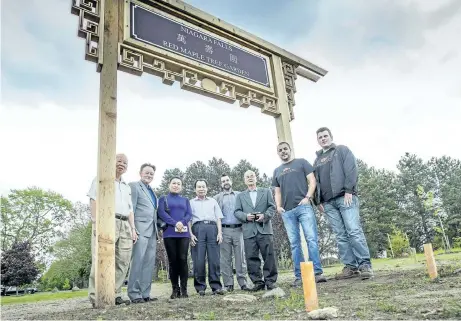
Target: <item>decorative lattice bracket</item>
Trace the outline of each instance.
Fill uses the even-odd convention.
[[[177,80],[180,84],[181,88],[189,91],[194,92],[226,102],[231,103],[239,101],[241,107],[247,108],[251,105],[261,108],[261,112],[273,116],[280,116],[278,108],[276,96],[255,90],[250,90],[244,86],[236,82],[187,66],[181,64],[174,60],[159,56],[153,53],[144,51],[134,47],[124,44],[119,44],[119,70],[131,73],[139,76],[144,72],[153,74],[162,78],[163,83],[171,85]]]
[[[283,62],[282,64],[282,68],[284,76],[286,89],[287,97],[289,108],[290,117],[290,121],[294,120],[294,115],[293,108],[295,105],[295,99],[294,95],[296,92],[296,87],[295,83],[297,78],[296,71],[296,66]]]
[[[79,19],[78,36],[86,39],[85,50],[85,59],[93,62],[98,63],[98,70],[102,62],[102,53],[100,53],[100,48],[103,47],[99,45],[100,39],[100,26],[103,25],[103,14],[101,7],[102,2],[99,0],[72,0],[71,13],[77,15]]]

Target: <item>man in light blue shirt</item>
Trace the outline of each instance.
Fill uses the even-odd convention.
[[[191,255],[193,260],[194,274],[194,287],[200,296],[204,296],[206,288],[206,264],[205,260],[207,257],[208,269],[208,281],[214,296],[215,294],[224,295],[220,278],[220,245],[222,242],[222,225],[221,220],[223,217],[220,207],[215,199],[207,196],[207,182],[203,179],[198,179],[194,184],[197,197],[190,200],[190,204],[192,212],[192,219],[189,223],[191,242]]]
[[[222,189],[222,192],[214,196],[220,207],[223,215],[222,223],[223,241],[220,246],[220,260],[221,272],[223,279],[223,284],[228,292],[232,292],[234,289],[234,281],[232,263],[232,258],[234,255],[234,261],[237,278],[238,283],[242,290],[248,291],[246,276],[247,270],[245,258],[243,237],[242,228],[242,224],[234,215],[236,197],[239,192],[232,190],[232,181],[227,174],[223,174],[220,180]]]

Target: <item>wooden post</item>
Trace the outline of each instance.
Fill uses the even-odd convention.
[[[318,298],[316,286],[314,270],[312,262],[301,262],[301,272],[303,288],[304,296],[306,311],[309,312],[318,309],[319,305],[318,304]]]
[[[295,157],[295,153],[294,148],[292,137],[290,122],[290,118],[288,101],[286,89],[284,74],[283,74],[281,58],[274,55],[272,58],[274,73],[274,81],[275,89],[277,93],[278,97],[278,107],[281,114],[280,116],[275,118],[276,128],[277,132],[278,142],[287,142],[290,144],[292,157]],[[305,240],[304,233],[300,225],[300,232],[301,244],[304,256],[306,261],[308,260],[308,249],[307,244]]]
[[[115,234],[115,194],[114,186],[116,166],[116,131],[117,109],[117,75],[118,53],[118,33],[119,13],[118,0],[102,0],[104,16],[103,37],[103,63],[100,75],[99,133],[98,142],[98,184],[96,221],[96,253],[97,263],[95,267],[95,303],[98,308],[106,306],[115,305],[115,248],[114,244]]]
[[[427,244],[424,244],[424,251],[426,258],[427,267],[429,276],[432,280],[433,279],[437,278],[438,274],[434,255],[431,242]]]

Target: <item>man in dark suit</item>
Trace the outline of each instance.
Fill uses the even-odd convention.
[[[158,300],[155,298],[151,298],[150,296],[153,273],[155,265],[157,236],[158,233],[156,224],[157,220],[157,211],[158,205],[157,197],[149,184],[152,182],[156,169],[154,165],[146,163],[141,166],[140,172],[141,180],[130,183],[132,200],[134,211],[134,221],[139,238],[133,248],[127,292],[130,299],[133,303],[141,303]]]
[[[243,234],[247,267],[249,276],[254,285],[251,291],[257,291],[265,289],[271,290],[277,287],[276,284],[278,274],[273,243],[273,232],[271,220],[276,210],[271,190],[267,188],[256,188],[257,179],[256,174],[250,170],[244,173],[245,184],[249,187],[246,191],[242,192],[237,195],[234,215],[243,225]],[[263,273],[261,272],[261,267],[260,252],[264,260]],[[262,274],[265,276],[263,281]]]

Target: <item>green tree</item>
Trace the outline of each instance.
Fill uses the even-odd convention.
[[[91,270],[91,239],[92,227],[90,222],[85,226],[75,225],[66,237],[56,243],[54,247],[54,255],[60,263],[56,269],[56,273],[72,281],[72,283],[79,283],[83,280],[88,278]]]
[[[71,285],[70,284],[69,279],[66,278],[64,281],[62,288],[63,290],[67,290],[71,289]]]
[[[438,158],[433,157],[429,162],[429,166],[434,189],[433,204],[437,211],[437,217],[445,228],[446,234],[451,243],[453,239],[461,236],[461,161],[447,156],[442,157]]]
[[[392,233],[394,224],[398,219],[400,211],[397,194],[399,181],[394,173],[386,170],[379,170],[369,166],[362,161],[358,160],[358,172],[359,176],[358,185],[358,194],[360,202],[360,215],[364,232],[365,233],[371,256],[375,257],[382,251],[388,247],[388,243],[387,234]]]
[[[396,229],[395,228],[393,232],[390,236],[390,237],[392,248],[393,253],[395,257],[400,257],[404,253],[408,253],[409,249],[409,242],[408,240],[402,231]],[[390,252],[390,248],[389,251],[387,252]]]
[[[21,190],[13,190],[5,197],[1,198],[2,231],[1,236],[1,242],[2,250],[6,250],[16,243],[28,241],[33,251],[40,255],[44,255],[50,251],[53,244],[62,231],[62,226],[68,221],[72,214],[72,203],[61,195],[52,191],[46,191],[36,187],[31,187]]]
[[[436,222],[432,212],[427,209],[424,204],[424,199],[421,198],[418,192],[421,186],[426,191],[431,191],[433,186],[428,165],[420,158],[412,154],[406,153],[400,160],[397,167],[400,172],[398,176],[399,184],[399,189],[398,193],[401,212],[399,219],[400,229],[407,232],[410,238],[410,243],[413,248],[422,248],[422,244],[432,242],[435,234],[435,230]]]
[[[66,267],[67,261],[63,260],[56,260],[51,264],[49,268],[46,272],[40,279],[40,285],[43,290],[47,291],[51,291],[55,287],[62,290],[66,279],[72,278],[71,273]]]

